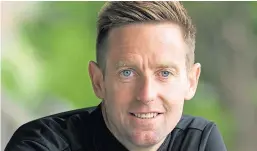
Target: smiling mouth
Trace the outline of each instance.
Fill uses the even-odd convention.
[[[142,114],[134,113],[129,113],[135,117],[142,119],[152,119],[156,117],[160,114],[162,113],[140,113]]]

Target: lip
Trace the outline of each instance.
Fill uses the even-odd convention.
[[[154,113],[163,114],[165,112],[153,111],[150,111],[146,112],[128,112],[131,114],[141,114]]]
[[[157,117],[158,116],[162,114],[164,113],[152,112],[148,112],[146,113],[128,113],[133,116],[135,115],[133,114],[142,114],[153,113],[157,113]]]
[[[132,114],[138,114],[142,113],[140,114],[149,113],[151,112],[138,112],[136,113],[129,113],[129,116],[133,118],[134,120],[139,121],[143,120],[146,121],[152,121],[158,119],[162,114],[163,116],[163,113],[153,112],[150,113],[159,113],[153,118],[139,118]]]

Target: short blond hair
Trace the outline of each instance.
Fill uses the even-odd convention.
[[[177,1],[152,1],[148,2],[144,1],[145,2],[133,1],[114,1],[112,2],[106,2],[99,13],[98,19],[97,30],[96,55],[97,62],[101,69],[105,71],[106,57],[107,50],[103,48],[105,48],[105,42],[109,32],[113,28],[129,24],[137,23],[158,22],[171,22],[179,25],[182,30],[184,37],[185,42],[188,46],[188,50],[186,54],[186,64],[189,68],[194,62],[195,38],[196,33],[196,29],[192,22],[191,16],[188,16],[187,11],[181,3]]]

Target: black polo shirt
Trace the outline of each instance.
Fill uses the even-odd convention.
[[[111,133],[106,126],[101,111],[101,106],[76,110],[46,117],[27,123],[18,128],[7,145],[4,151],[125,151],[127,150]],[[222,138],[215,124],[214,123],[199,117],[196,117],[183,115],[181,119],[173,131],[170,132],[165,140],[158,150],[159,151],[227,151]]]

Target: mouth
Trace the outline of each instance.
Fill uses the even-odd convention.
[[[137,118],[144,119],[151,119],[155,118],[161,114],[163,113],[159,113],[153,112],[155,113],[131,113],[129,114]]]

